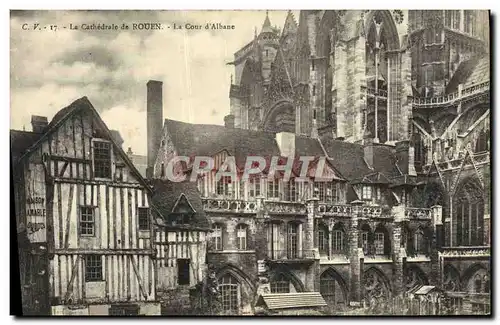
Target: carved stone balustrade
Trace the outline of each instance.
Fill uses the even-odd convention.
[[[490,82],[488,81],[478,84],[472,85],[460,91],[455,92],[447,95],[441,96],[421,98],[414,98],[413,103],[413,107],[427,107],[445,105],[451,104],[458,100],[459,100],[479,94],[490,90]]]
[[[405,219],[409,220],[413,219],[413,220],[417,219],[418,220],[430,220],[432,216],[431,209],[429,208],[405,208]]]
[[[318,213],[323,215],[324,216],[347,217],[351,215],[352,213],[352,207],[349,205],[343,205],[324,203],[319,203],[318,206]]]
[[[447,257],[490,257],[490,247],[482,246],[472,246],[470,247],[449,247],[443,248],[443,251],[441,253],[442,256]]]
[[[391,217],[390,213],[384,214],[383,213],[383,207],[379,206],[362,206],[361,209],[362,217],[365,218],[372,218]]]
[[[258,209],[257,201],[249,201],[229,199],[221,199],[207,198],[203,198],[202,201],[204,210],[207,212],[228,212],[244,214],[246,213],[253,214],[257,213]]]
[[[286,263],[286,261],[294,261],[303,259],[307,259],[307,260],[319,258],[319,253],[317,253],[317,250],[307,250],[301,249],[303,250],[274,250],[267,252],[267,258],[271,261],[279,261],[282,263]]]
[[[269,214],[285,214],[302,215],[307,214],[307,209],[304,203],[297,202],[275,201],[264,201],[264,210]]]

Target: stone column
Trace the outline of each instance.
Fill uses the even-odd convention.
[[[442,245],[442,234],[443,230],[442,217],[442,206],[439,205],[431,207],[431,213],[433,226],[432,239],[430,245],[431,268],[430,279],[430,284],[439,286],[441,285],[439,255],[439,251]]]
[[[315,260],[308,270],[307,270],[305,283],[306,291],[315,291],[315,287],[316,279],[319,275],[319,258],[320,258],[318,249],[314,247],[314,221],[315,217],[318,213],[318,205],[319,199],[315,197],[311,198],[306,201],[307,207],[307,218],[303,228],[304,230],[303,243],[304,253],[306,258],[314,257]]]
[[[304,233],[303,240],[303,247],[305,254],[310,254],[305,256],[311,256],[314,249],[314,219],[318,212],[318,205],[319,199],[315,197],[306,200],[307,208],[307,214],[306,221],[303,228]],[[315,257],[319,258],[319,252],[317,257],[315,253]]]
[[[393,283],[393,295],[397,296],[405,292],[404,270],[404,266],[406,258],[406,254],[405,249],[401,247],[402,233],[402,223],[405,219],[405,209],[403,205],[393,206],[391,212],[394,218],[394,221],[392,229],[392,241],[393,263],[393,275],[392,279]]]
[[[348,233],[350,269],[350,296],[349,298],[351,306],[359,306],[362,300],[363,277],[362,272],[362,267],[364,256],[361,248],[359,248],[359,230],[358,217],[361,213],[361,205],[364,203],[360,201],[351,202],[352,208],[351,221],[349,226]]]

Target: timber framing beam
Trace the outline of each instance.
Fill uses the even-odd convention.
[[[54,254],[65,255],[76,255],[87,254],[108,255],[152,255],[156,252],[152,249],[55,249]]]

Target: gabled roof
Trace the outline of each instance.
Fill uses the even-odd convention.
[[[173,211],[176,205],[181,199],[183,196],[188,200],[189,204],[194,210],[194,214],[192,218],[192,222],[188,228],[193,228],[208,229],[209,225],[207,217],[204,211],[200,195],[194,182],[187,180],[183,182],[173,182],[166,180],[155,179],[149,181],[152,186],[153,193],[152,198],[152,204],[156,207],[160,220],[157,220],[159,224],[167,227],[172,226],[167,223],[168,217]],[[182,226],[176,226],[176,228],[182,228]]]
[[[17,162],[24,152],[34,144],[41,136],[41,134],[32,132],[25,131],[11,130],[10,133],[10,137],[12,157],[12,161],[13,163]]]
[[[168,133],[176,149],[179,156],[186,156],[191,157],[196,155],[201,156],[211,156],[225,149],[230,155],[234,156],[238,167],[244,167],[247,156],[262,156],[266,157],[279,156],[280,152],[276,142],[274,133],[233,128],[227,128],[221,125],[193,124],[166,119],[164,127]]]
[[[327,305],[322,295],[318,292],[301,292],[299,293],[290,293],[268,294],[264,294],[259,297],[256,304],[256,307],[264,307],[270,310],[282,309],[303,308],[325,307]]]
[[[14,136],[15,140],[11,149],[13,153],[16,153],[17,159],[12,163],[16,164],[27,155],[37,149],[44,139],[53,133],[69,118],[78,112],[85,110],[89,110],[93,115],[96,120],[98,126],[107,134],[107,138],[110,140],[114,147],[115,152],[118,153],[137,178],[149,191],[150,189],[144,179],[123,150],[120,145],[117,144],[112,134],[98,113],[90,102],[87,97],[83,97],[76,100],[66,107],[57,112],[45,130],[47,130],[42,134],[37,134],[36,140],[34,135],[19,135],[21,131],[11,130],[11,142]]]
[[[329,138],[324,138],[322,141],[323,146],[329,157],[333,166],[349,181],[359,181],[365,177],[371,178],[369,182],[378,182],[389,183],[391,178],[396,177],[402,174],[396,165],[397,161],[393,148],[380,144],[373,145],[373,165],[369,166],[365,159],[364,146],[362,145]]]

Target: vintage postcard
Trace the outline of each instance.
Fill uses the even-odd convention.
[[[11,174],[14,205],[10,222],[17,235],[11,244],[18,263],[10,288],[18,294],[19,315],[110,316],[190,315],[361,316],[491,315],[491,273],[490,36],[490,12],[486,10],[392,10],[118,11],[10,11]]]

